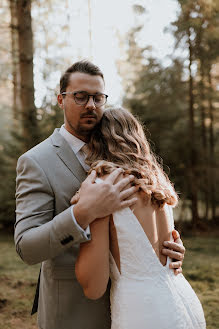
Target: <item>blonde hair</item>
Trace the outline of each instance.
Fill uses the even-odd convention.
[[[122,108],[109,108],[104,111],[103,116],[100,122],[93,131],[88,147],[88,154],[85,162],[90,165],[92,170],[95,169],[99,177],[111,173],[114,169],[119,167],[124,169],[125,173],[135,175],[134,184],[139,186],[146,195],[151,198],[151,202],[161,207],[166,203],[175,207],[178,201],[178,197],[168,177],[164,172],[161,165],[152,152],[141,125],[135,117],[128,111]]]

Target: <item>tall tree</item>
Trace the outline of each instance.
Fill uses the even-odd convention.
[[[189,26],[187,32],[189,51],[189,67],[188,65],[189,71],[189,104],[188,108],[189,118],[189,128],[188,130],[191,142],[190,145],[190,165],[188,169],[189,179],[191,183],[191,190],[192,212],[193,224],[195,228],[196,228],[199,217],[198,214],[198,197],[197,192],[198,194],[197,177],[196,173],[197,159],[197,152],[195,144],[196,144],[195,126],[194,119],[194,83],[192,71],[193,57],[193,48],[192,44],[190,27]]]
[[[120,69],[123,68],[123,76],[126,83],[128,78],[128,84],[126,84],[126,92],[123,102],[124,106],[130,109],[134,114],[138,116],[146,128],[146,134],[151,143],[152,148],[162,157],[164,164],[164,168],[168,173],[176,184],[176,189],[183,194],[185,199],[190,198],[191,194],[190,187],[185,183],[189,180],[182,179],[185,175],[188,164],[188,146],[190,142],[188,139],[188,134],[185,135],[185,128],[188,123],[188,119],[186,115],[185,94],[188,87],[188,83],[184,81],[183,64],[178,60],[174,60],[172,64],[165,69],[158,60],[152,57],[148,48],[142,48],[137,44],[135,35],[140,30],[138,29],[132,31],[127,52],[128,63],[120,64]],[[171,167],[171,173],[167,166]],[[124,69],[128,69],[128,72]]]
[[[216,154],[216,143],[218,128],[218,116],[216,116],[217,111],[218,107],[218,99],[217,86],[219,81],[218,62],[219,55],[218,51],[219,35],[219,5],[218,1],[214,0],[210,8],[209,13],[209,18],[207,22],[207,26],[205,30],[205,53],[207,60],[205,63],[206,95],[208,106],[209,132],[209,192],[210,196],[212,220],[216,221],[216,207],[217,203],[216,192],[216,182],[215,178],[217,175],[216,171],[218,166]],[[215,84],[211,81],[215,80]]]
[[[176,22],[172,24],[175,28],[174,34],[176,38],[176,47],[183,41],[187,49],[188,53],[188,74],[189,78],[188,91],[188,134],[190,138],[191,142],[188,146],[190,155],[189,158],[188,177],[191,187],[191,206],[192,212],[193,226],[196,227],[199,218],[198,211],[198,192],[197,167],[198,157],[196,145],[197,143],[197,135],[195,131],[195,127],[194,98],[194,80],[192,68],[194,63],[194,51],[195,43],[194,45],[195,33],[194,27],[191,23],[194,6],[190,0],[189,1],[179,0],[181,7],[181,12]]]
[[[18,127],[19,120],[20,100],[20,79],[19,68],[18,63],[19,65],[18,52],[18,32],[17,11],[17,3],[16,5],[17,0],[9,0],[10,5],[11,23],[10,25],[11,29],[11,49],[12,67],[12,71],[13,93],[13,102],[12,106],[13,118],[13,125],[16,130]]]
[[[22,133],[24,140],[24,149],[27,149],[39,142],[39,134],[37,126],[37,115],[36,108],[34,102],[34,92],[33,69],[33,38],[31,16],[31,0],[18,0],[17,3],[17,10],[19,45],[19,60],[20,74],[21,106],[22,128]]]
[[[137,35],[142,26],[137,26],[130,31],[127,40],[128,45],[126,55],[127,63],[119,62],[120,73],[125,81],[126,93],[124,104],[140,117],[151,133],[151,139],[155,142],[157,151],[171,168],[171,172],[177,185],[184,196],[185,202],[190,201],[193,227],[198,227],[199,217],[203,216],[203,204],[205,204],[205,211],[204,218],[207,219],[210,213],[209,208],[211,202],[213,218],[216,214],[216,197],[215,170],[216,164],[215,155],[215,139],[217,126],[215,118],[216,99],[216,83],[212,83],[212,71],[215,66],[217,57],[217,47],[219,34],[215,27],[218,20],[215,0],[210,1],[196,0],[178,0],[181,9],[176,21],[172,23],[173,30],[176,42],[176,48],[183,48],[186,55],[181,58],[172,59],[172,63],[169,67],[165,68],[151,55],[148,47],[139,47]]]
[[[196,4],[195,11],[194,24],[196,33],[195,44],[195,58],[198,64],[198,73],[199,87],[198,91],[199,97],[199,105],[201,121],[201,133],[202,149],[201,156],[203,181],[202,188],[205,198],[206,211],[205,216],[207,220],[209,217],[209,203],[210,199],[215,199],[214,195],[214,186],[215,182],[211,178],[212,172],[214,172],[214,166],[212,160],[212,156],[214,159],[214,147],[212,148],[215,142],[213,116],[214,108],[213,104],[214,102],[214,96],[215,92],[210,92],[209,86],[211,85],[212,66],[216,63],[218,56],[218,49],[217,45],[219,40],[219,6],[215,0],[209,1],[203,1],[199,0]],[[215,218],[215,207],[214,202],[211,203],[212,209],[212,218]]]
[[[213,182],[209,177],[210,173],[213,169],[211,160],[213,148],[209,149],[209,142],[214,145],[213,123],[212,121],[213,117],[211,113],[213,108],[213,100],[208,97],[212,97],[213,93],[209,93],[209,81],[208,77],[212,66],[216,61],[217,56],[216,45],[219,39],[219,32],[217,27],[218,19],[218,8],[217,1],[213,0],[209,1],[199,0],[178,0],[181,11],[176,21],[172,24],[174,27],[174,35],[176,39],[176,47],[182,47],[187,50],[188,55],[189,89],[189,125],[189,133],[192,142],[190,146],[190,167],[189,171],[192,184],[192,206],[194,225],[196,225],[198,217],[197,210],[197,194],[200,193],[199,199],[205,203],[205,218],[208,219],[209,209],[209,195],[214,193],[214,188],[210,188]],[[209,141],[209,128],[210,130],[211,141]],[[197,145],[200,139],[201,144]]]

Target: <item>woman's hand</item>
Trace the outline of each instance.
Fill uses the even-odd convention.
[[[185,247],[184,247],[178,231],[174,230],[172,232],[172,237],[173,235],[174,242],[170,241],[164,241],[163,245],[166,248],[162,249],[162,254],[169,257],[173,260],[170,264],[169,267],[174,270],[175,275],[177,275],[180,273],[182,273],[182,263],[184,258],[185,252]]]

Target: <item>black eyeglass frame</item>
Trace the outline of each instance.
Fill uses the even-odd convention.
[[[62,92],[61,95],[65,95],[69,94],[73,95],[75,103],[78,105],[86,105],[88,102],[91,96],[93,97],[93,101],[96,106],[101,106],[105,105],[107,101],[108,95],[107,95],[103,93],[91,94],[86,93],[88,92],[82,91],[79,91],[75,92]],[[76,99],[75,95],[79,93],[83,93],[87,95],[87,97],[88,97],[86,102],[84,103],[78,103]],[[96,104],[95,100],[95,96],[99,96],[101,95],[105,96],[105,101],[104,103],[100,105],[101,104]]]

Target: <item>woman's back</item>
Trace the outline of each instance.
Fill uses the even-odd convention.
[[[155,252],[158,258],[163,265],[167,264],[166,263],[166,258],[161,252],[162,247],[164,241],[170,240],[172,231],[175,223],[171,222],[170,212],[172,209],[166,205],[162,208],[158,208],[158,206],[153,206],[151,202],[151,198],[146,198],[145,193],[141,191],[141,192],[137,193],[138,201],[134,207],[133,212],[137,218],[143,229]]]
[[[205,328],[205,322],[202,307],[196,295],[189,284],[182,275],[175,276],[173,270],[169,269],[169,261],[162,257],[160,252],[163,241],[171,238],[171,232],[173,228],[172,209],[166,204],[162,210],[152,206],[150,202],[145,203],[141,192],[133,212],[130,208],[126,208],[113,214],[113,222],[111,222],[111,238],[112,242],[110,259],[111,277],[112,284],[111,289],[111,305],[112,329],[127,329],[131,328],[142,329],[150,328],[151,329],[165,328],[172,329],[188,329]]]
[[[140,224],[138,228],[140,232],[141,237],[143,240],[148,239],[158,259],[162,265],[166,265],[167,258],[161,253],[163,242],[171,239],[171,233],[174,227],[174,224],[170,212],[172,212],[172,209],[166,205],[162,208],[158,208],[157,206],[153,206],[149,197],[146,197],[145,193],[142,191],[136,193],[137,201],[134,207],[131,209],[135,217],[139,224]],[[111,246],[111,252],[119,271],[120,271],[120,252],[118,243],[117,230],[114,223],[113,217],[110,222]],[[135,237],[133,237],[133,241],[135,241]],[[118,213],[113,216],[117,216]],[[143,232],[145,235],[144,237]]]

